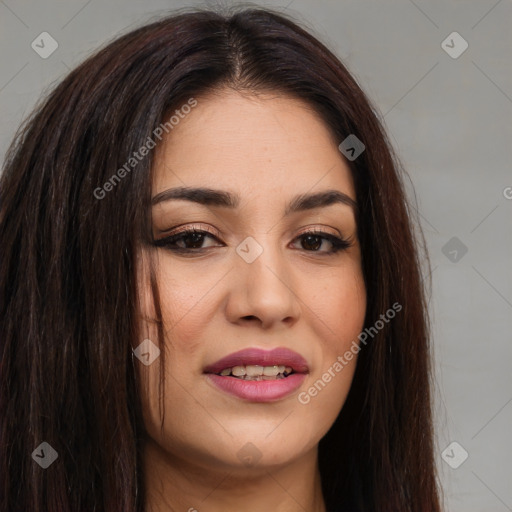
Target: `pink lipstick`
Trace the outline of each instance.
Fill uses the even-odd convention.
[[[222,391],[242,399],[254,402],[269,402],[279,400],[293,393],[303,382],[309,370],[306,360],[299,354],[286,348],[277,348],[269,351],[256,348],[250,348],[233,353],[206,367],[204,371],[209,381]]]

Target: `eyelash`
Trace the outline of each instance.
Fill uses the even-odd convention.
[[[213,247],[203,248],[187,248],[172,246],[178,241],[185,239],[191,235],[196,234],[209,236],[219,241],[216,235],[204,229],[190,228],[161,239],[157,240],[153,242],[156,247],[164,247],[168,250],[178,253],[185,254],[197,253]],[[326,251],[308,250],[304,249],[305,252],[332,255],[349,248],[351,244],[348,240],[339,238],[335,236],[317,229],[313,229],[302,233],[296,237],[294,241],[309,235],[317,237],[329,241],[332,245],[332,250]],[[204,242],[204,237],[200,242]]]

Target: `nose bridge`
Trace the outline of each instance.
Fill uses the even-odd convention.
[[[265,323],[296,316],[298,312],[297,298],[293,289],[293,278],[286,257],[272,233],[260,233],[247,237],[237,248],[237,256],[240,260],[235,264],[234,287],[245,292],[241,295],[246,299],[240,305],[240,314],[244,316],[255,316]]]
[[[258,279],[268,280],[270,276],[275,275],[268,269],[272,269],[276,273],[286,273],[286,264],[284,255],[275,236],[272,232],[259,232],[246,237],[237,247],[236,252],[243,262],[239,262],[239,267],[241,271],[251,276],[257,275]]]

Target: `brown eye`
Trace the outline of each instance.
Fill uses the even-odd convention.
[[[316,251],[322,246],[323,241],[321,236],[308,234],[302,236],[302,246],[304,249]]]
[[[156,247],[164,247],[170,250],[186,252],[187,251],[199,251],[202,249],[206,249],[214,246],[202,247],[206,237],[215,240],[219,241],[215,236],[208,232],[203,230],[193,229],[188,229],[153,242]]]
[[[307,252],[317,252],[323,254],[333,254],[346,249],[351,246],[349,241],[321,231],[312,231],[303,233],[296,239],[301,241],[301,247]],[[331,245],[331,249],[325,250],[319,250],[325,240]]]

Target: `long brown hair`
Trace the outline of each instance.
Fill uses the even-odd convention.
[[[132,341],[138,339],[135,261],[137,247],[149,237],[152,164],[151,152],[99,199],[97,191],[147,141],[172,109],[221,85],[242,91],[275,90],[304,100],[317,111],[340,142],[352,133],[365,144],[365,152],[349,163],[354,178],[359,209],[358,230],[368,300],[365,327],[371,327],[396,302],[404,309],[382,327],[360,352],[354,380],[346,402],[334,425],[319,444],[319,462],[327,511],[438,512],[440,508],[433,453],[429,350],[429,323],[421,270],[422,231],[415,232],[414,212],[406,198],[402,170],[371,103],[342,63],[314,36],[283,15],[266,9],[246,9],[225,13],[197,9],[178,13],[137,29],[108,44],[65,77],[22,126],[8,152],[0,184],[0,512],[144,511],[142,460],[144,429],[132,359]],[[58,453],[58,459],[45,470],[35,463],[31,454],[44,441]]]

